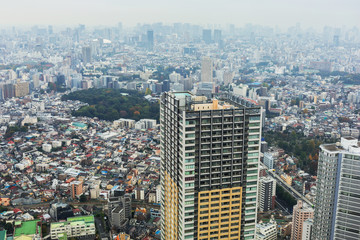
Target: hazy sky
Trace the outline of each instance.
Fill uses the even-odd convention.
[[[312,27],[318,28],[326,25],[340,27],[344,25],[349,27],[356,26],[360,27],[360,0],[175,0],[68,0],[1,0],[0,11],[0,25],[31,25],[35,24],[42,25],[76,25],[81,23],[88,25],[114,25],[118,22],[123,22],[123,26],[132,26],[138,23],[145,23],[162,22],[166,23],[185,22],[204,25],[209,24],[224,24],[232,23],[239,26],[249,23],[272,26],[287,27],[298,22],[304,27]]]

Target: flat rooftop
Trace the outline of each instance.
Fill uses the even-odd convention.
[[[323,148],[327,150],[333,152],[340,151],[343,149],[339,147],[335,144],[325,144],[321,146],[323,147]]]
[[[214,98],[208,98],[205,96],[198,96],[193,94],[189,92],[170,92],[166,94],[171,95],[180,101],[180,107],[184,107],[189,110],[196,111],[216,110],[227,109],[240,109],[253,107],[254,108],[260,108],[255,101],[241,97],[235,96],[231,94],[225,94],[219,95]]]
[[[23,235],[32,235],[36,234],[37,230],[37,223],[41,221],[39,220],[32,220],[34,221],[29,221],[21,222],[21,226],[17,228],[15,228],[15,231],[14,236],[17,237]]]

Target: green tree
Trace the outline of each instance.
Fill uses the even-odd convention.
[[[148,88],[146,88],[145,95],[151,95],[152,93],[150,89]]]
[[[82,194],[80,197],[80,202],[86,202],[87,200],[87,198],[85,194]]]
[[[14,232],[14,228],[12,224],[10,223],[6,223],[4,227],[4,228],[7,232],[8,235],[12,234]]]

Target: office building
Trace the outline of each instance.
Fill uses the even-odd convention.
[[[298,204],[293,207],[293,222],[291,236],[291,240],[302,240],[303,225],[306,220],[314,217],[314,210],[312,207],[300,200],[299,199],[297,203]]]
[[[302,240],[311,240],[311,235],[313,223],[313,219],[311,218],[310,218],[305,221],[304,221],[303,225]]]
[[[201,73],[201,82],[213,82],[213,62],[211,58],[207,56],[206,56],[202,58]]]
[[[87,64],[92,62],[92,52],[91,47],[87,46],[86,47],[82,47],[82,60],[84,64]]]
[[[261,177],[259,180],[259,190],[258,195],[259,201],[259,209],[261,212],[268,211],[272,209],[274,209],[275,205],[276,189],[276,180],[271,177]]]
[[[221,45],[222,41],[222,31],[218,29],[215,29],[214,32],[214,42],[220,45]]]
[[[84,216],[74,217],[68,218],[66,222],[57,222],[51,223],[50,228],[50,233],[51,239],[66,239],[70,238],[89,239],[95,239],[95,234],[96,232],[94,220],[94,216],[92,215],[88,215],[90,216]]]
[[[147,31],[147,47],[149,51],[152,51],[154,46],[154,34],[152,30],[148,30],[150,31]]]
[[[312,239],[316,240],[321,239],[335,239],[333,240],[347,239],[351,240],[360,239],[359,223],[360,221],[360,206],[359,202],[360,196],[358,188],[360,181],[360,145],[357,139],[352,137],[343,137],[340,144],[324,144],[320,146],[321,151],[319,157],[317,186],[314,223],[312,234]]]
[[[277,229],[276,222],[271,219],[270,222],[266,223],[264,223],[256,224],[256,235],[255,240],[276,240],[277,238]]]
[[[74,181],[72,182],[71,183],[71,195],[73,199],[75,199],[81,196],[83,192],[83,182],[81,181]]]
[[[8,83],[10,84],[4,84],[3,87],[3,98],[6,99],[10,98],[15,97],[15,86],[16,85]]]
[[[212,33],[211,29],[204,29],[202,34],[202,38],[203,40],[206,44],[210,44],[212,41]]]
[[[261,108],[246,100],[229,95],[210,100],[202,96],[196,96],[189,93],[178,93],[168,92],[161,95],[160,119],[161,123],[161,206],[162,222],[161,229],[162,239],[170,240],[175,239],[254,239],[257,213],[257,198],[259,155],[261,132]]]

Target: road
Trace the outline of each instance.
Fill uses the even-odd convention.
[[[95,220],[95,224],[97,228],[98,232],[100,236],[100,239],[109,239],[109,236],[106,230],[105,231],[106,226],[103,226],[102,220],[96,217]]]
[[[277,205],[285,214],[286,215],[291,215],[290,210],[284,206],[276,199],[275,201]]]
[[[297,200],[301,200],[307,203],[309,206],[314,207],[312,202],[310,201],[297,191],[292,187],[289,185],[274,172],[270,171],[268,171],[268,174],[276,180],[277,184],[278,184],[282,187]],[[268,168],[262,163],[260,164],[266,168]]]

